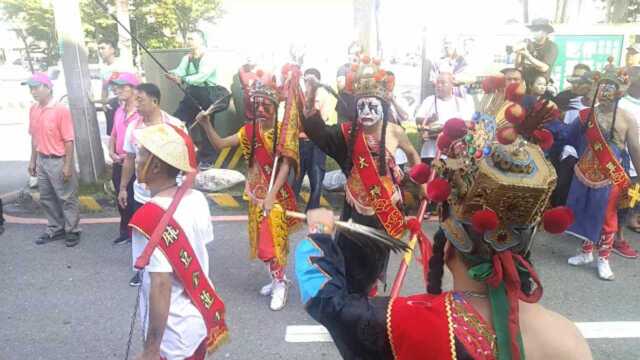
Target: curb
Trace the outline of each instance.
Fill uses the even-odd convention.
[[[0,195],[0,199],[2,199],[2,202],[5,203],[10,203],[14,202],[18,199],[19,195],[23,190],[18,190],[10,192]]]

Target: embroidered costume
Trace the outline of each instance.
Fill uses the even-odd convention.
[[[552,112],[544,103],[535,104],[529,112],[522,109],[521,121],[516,124],[511,113],[503,113],[510,107],[521,107],[509,94],[491,113],[486,109],[472,121],[449,119],[438,139],[439,150],[448,157],[433,165],[438,176],[427,184],[427,196],[435,201],[441,202],[440,227],[434,238],[433,255],[429,262],[428,293],[396,298],[382,297],[372,298],[350,292],[347,255],[343,254],[339,240],[335,244],[328,234],[311,234],[296,249],[296,270],[303,303],[311,316],[327,328],[342,356],[349,359],[524,359],[524,352],[519,326],[518,302],[535,303],[542,297],[542,288],[535,271],[528,260],[534,235],[543,217],[546,230],[557,233],[564,231],[571,222],[571,213],[563,208],[545,211],[556,180],[555,171],[538,145],[543,137],[535,131],[542,131]],[[460,292],[441,292],[445,244],[448,240],[467,265],[470,277],[476,281],[486,283],[492,310],[492,321],[485,320]],[[510,131],[511,137],[498,135]]]
[[[390,99],[395,83],[393,74],[380,68],[379,62],[364,55],[359,64],[353,64],[346,74],[345,91],[356,96],[356,108],[351,109],[353,116],[350,122],[339,125],[327,126],[321,118],[319,112],[302,119],[304,130],[308,137],[325,153],[336,161],[347,178],[345,189],[345,198],[341,219],[385,230],[391,236],[399,238],[403,235],[406,227],[402,204],[402,194],[399,187],[405,176],[395,163],[394,156],[385,145],[388,119],[391,113],[389,107]],[[388,250],[383,249],[365,248],[353,242],[345,234],[339,234],[337,241],[341,250],[345,257],[346,284],[350,292],[359,293],[367,293],[373,288],[377,279],[383,279],[389,256]],[[365,133],[364,127],[374,125],[382,120],[381,133],[371,135]]]

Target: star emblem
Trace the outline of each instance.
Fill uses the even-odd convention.
[[[358,160],[359,162],[358,164],[361,169],[367,167],[368,165],[365,160],[365,158],[361,157],[360,156]]]

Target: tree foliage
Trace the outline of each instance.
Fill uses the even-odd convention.
[[[183,46],[188,32],[194,30],[199,22],[214,22],[223,15],[221,4],[222,0],[129,0],[130,7],[129,11],[132,33],[149,48],[173,48]],[[22,30],[31,43],[31,47],[38,45],[38,49],[49,59],[49,63],[56,63],[58,50],[53,11],[50,2],[44,2],[40,0],[0,0],[0,7],[2,20],[10,23],[14,28]],[[81,12],[82,22],[86,42],[95,42],[102,38],[117,40],[118,28],[116,23],[95,0],[81,0]],[[115,0],[99,0],[109,8],[109,12],[115,15]]]

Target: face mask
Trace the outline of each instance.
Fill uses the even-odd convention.
[[[382,103],[378,98],[372,97],[365,97],[367,98],[362,98],[357,101],[357,112],[358,116],[357,119],[358,123],[366,127],[372,126],[378,123],[384,117]]]

